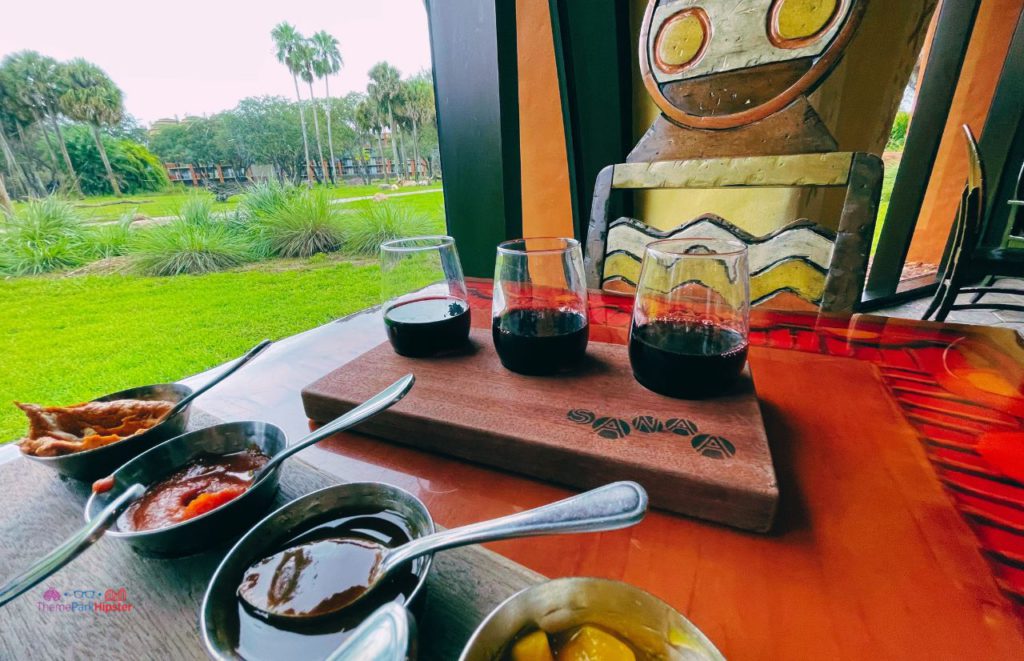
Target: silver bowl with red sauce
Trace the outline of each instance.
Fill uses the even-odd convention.
[[[197,460],[212,455],[225,455],[255,450],[270,458],[287,447],[286,435],[279,427],[265,422],[244,421],[220,424],[178,436],[151,449],[125,464],[113,473],[112,485],[108,490],[92,494],[85,506],[85,519],[89,523],[132,484],[141,484],[149,488]],[[106,532],[106,536],[123,540],[145,555],[171,557],[193,554],[237,537],[263,515],[276,494],[279,471],[275,470],[236,497],[207,512],[168,526],[141,530],[121,529],[121,521]]]

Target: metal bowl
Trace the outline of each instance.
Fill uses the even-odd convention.
[[[90,450],[52,457],[40,457],[23,453],[24,457],[55,470],[59,473],[79,480],[90,481],[107,475],[127,461],[165,441],[183,433],[187,426],[190,409],[190,404],[177,414],[143,432],[116,442]],[[121,399],[160,400],[176,403],[192,393],[192,389],[187,386],[172,383],[137,387],[106,395],[91,401],[103,402]]]
[[[593,624],[617,634],[640,650],[650,651],[652,658],[691,660],[724,660],[723,656],[698,628],[667,604],[647,592],[626,583],[598,578],[572,577],[553,580],[528,588],[512,596],[490,613],[473,634],[463,651],[459,661],[496,661],[502,658],[508,644],[519,634],[525,630],[538,628],[549,633],[556,633],[584,624]]]
[[[109,491],[91,494],[85,508],[86,522],[91,521],[114,499],[130,486],[137,483],[150,486],[180,469],[194,459],[204,454],[225,454],[242,451],[253,447],[271,457],[287,447],[286,435],[280,428],[265,422],[245,421],[220,424],[178,436],[143,453],[114,472],[114,485]],[[268,507],[276,492],[279,471],[275,471],[238,497],[207,513],[171,526],[147,531],[122,531],[113,526],[105,536],[124,540],[146,556],[173,557],[194,553],[235,537],[250,526]]]
[[[200,617],[200,628],[207,651],[215,659],[243,659],[241,613],[245,608],[238,603],[237,589],[246,570],[252,563],[277,551],[281,546],[305,531],[342,516],[381,509],[392,510],[403,517],[413,539],[431,534],[436,530],[432,518],[423,503],[413,495],[397,487],[381,483],[353,483],[333,486],[310,493],[283,506],[258,523],[236,543],[214,573],[203,600]],[[260,658],[282,658],[323,659],[331,654],[352,630],[325,632],[318,631],[316,622],[311,622],[301,634],[261,621],[258,625]],[[405,605],[413,608],[422,591],[432,562],[431,555],[412,560],[411,567],[416,583],[408,593]],[[375,607],[368,604],[366,615]]]

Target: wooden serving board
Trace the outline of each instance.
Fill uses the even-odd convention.
[[[653,506],[762,533],[770,529],[778,502],[778,489],[760,409],[748,367],[733,394],[702,401],[679,400],[655,394],[634,381],[625,346],[593,342],[588,346],[586,363],[577,373],[548,377],[521,376],[502,368],[487,330],[472,330],[472,349],[460,355],[426,359],[399,357],[386,342],[306,387],[302,394],[306,415],[320,423],[332,420],[410,371],[416,376],[416,385],[403,401],[359,427],[361,431],[393,441],[486,464],[579,488],[588,488],[623,478],[638,481],[648,490]]]
[[[119,540],[104,537],[53,576],[0,609],[0,659],[49,659],[80,658],[189,660],[207,658],[198,628],[198,615],[207,584],[230,544],[187,558],[157,559],[140,556]],[[417,614],[419,659],[445,661],[457,658],[473,630],[494,607],[519,590],[542,581],[546,578],[481,547],[466,547],[436,555]],[[0,464],[0,482],[4,487],[4,514],[0,518],[0,582],[23,570],[83,525],[82,511],[89,492],[85,483],[59,478],[54,472],[20,457]],[[297,458],[288,460],[282,468],[279,493],[273,509],[303,494],[341,482]],[[86,592],[124,589],[132,610],[105,614],[90,612],[47,612],[44,595],[49,588],[68,594],[60,603],[90,602]],[[83,599],[74,598],[74,591],[82,591]]]

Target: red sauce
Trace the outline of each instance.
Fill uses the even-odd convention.
[[[118,526],[123,530],[151,530],[170,526],[206,513],[221,506],[242,494],[251,486],[254,473],[270,459],[254,449],[226,455],[207,455],[197,458],[175,473],[148,488],[141,498],[132,504],[120,518]]]
[[[111,490],[114,484],[114,476],[112,475],[104,478],[98,479],[92,484],[92,491],[95,493],[103,493]]]

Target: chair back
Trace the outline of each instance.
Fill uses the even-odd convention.
[[[964,260],[969,260],[972,252],[978,247],[978,243],[983,233],[984,179],[983,168],[976,140],[969,126],[964,124],[962,130],[965,140],[968,162],[968,170],[966,182],[950,234],[950,239],[947,247],[945,263],[941,280],[949,279],[957,270],[957,265]]]
[[[882,182],[882,163],[878,157],[867,153],[834,152],[827,153],[616,164],[603,169],[597,177],[586,247],[586,271],[589,287],[629,293],[634,293],[646,244],[665,237],[737,238],[749,246],[752,305],[851,312],[860,302]],[[733,187],[752,188],[845,187],[846,195],[837,231],[806,218],[780,223],[768,234],[753,235],[724,218],[705,213],[664,232],[651,227],[641,221],[625,217],[609,222],[608,203],[612,190],[634,189],[708,189]]]

